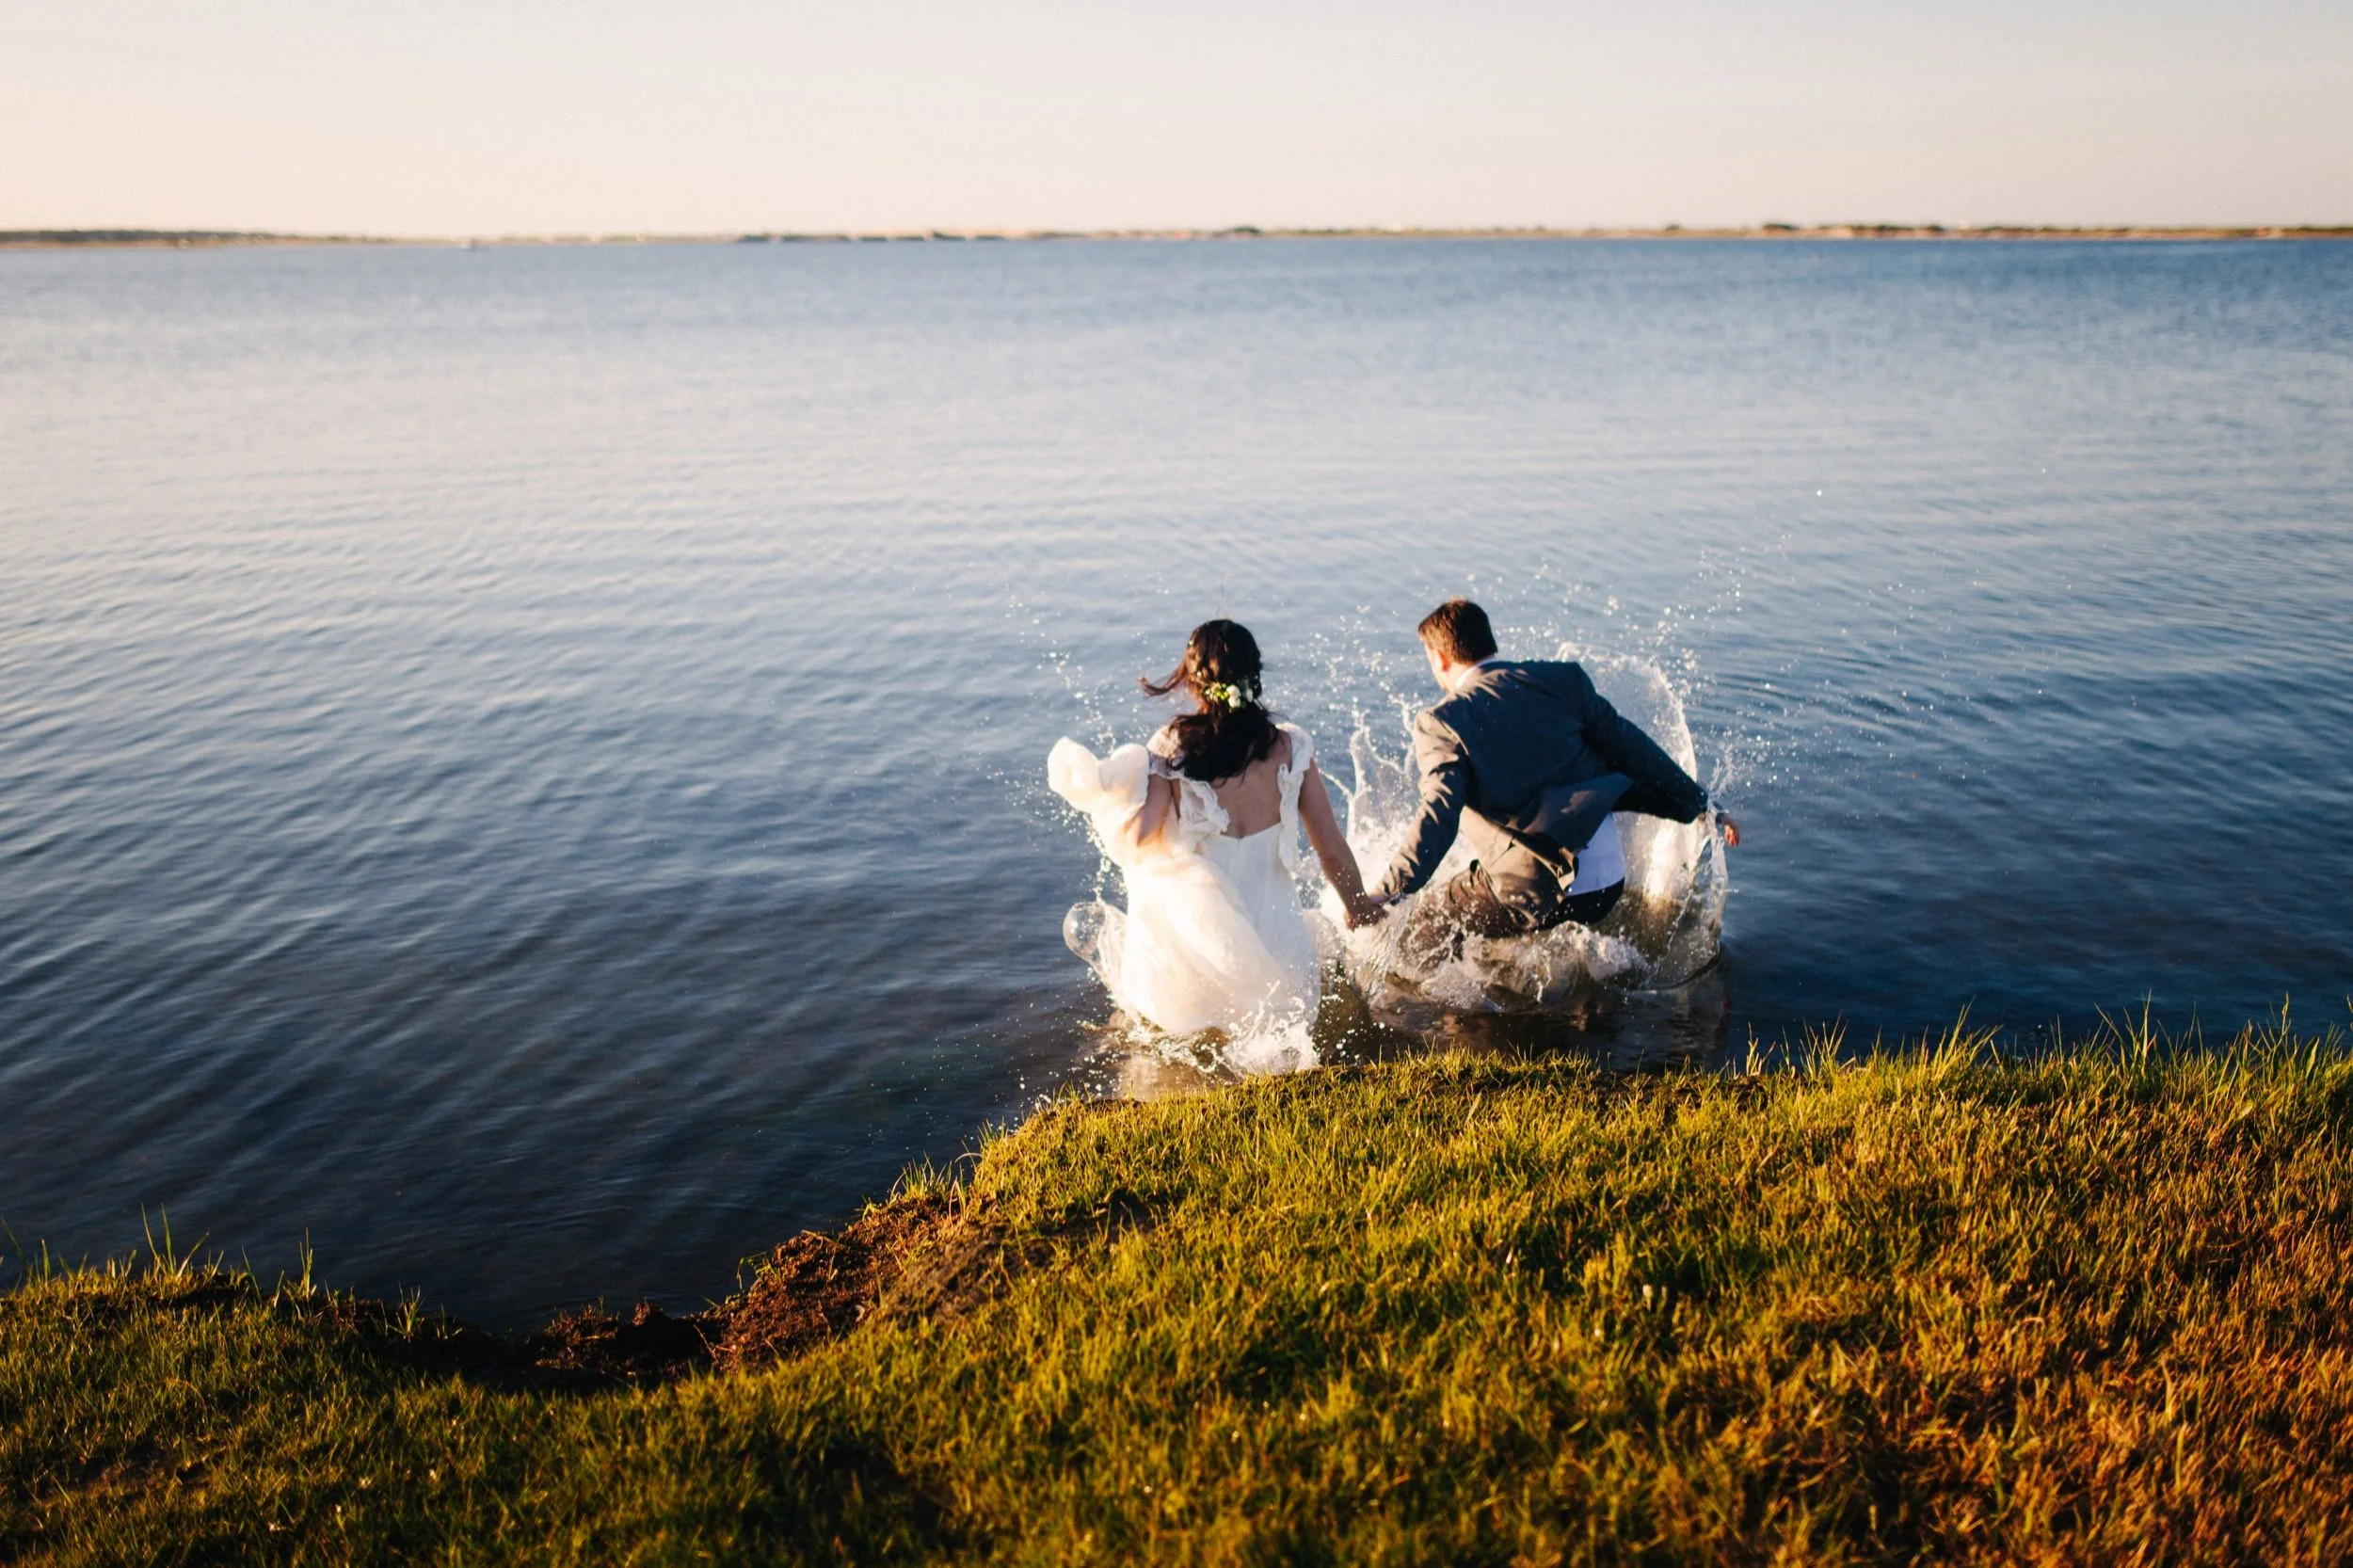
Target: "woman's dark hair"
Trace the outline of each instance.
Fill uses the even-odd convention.
[[[1182,660],[1165,680],[1156,682],[1147,678],[1139,682],[1149,696],[1165,696],[1183,688],[1201,707],[1200,712],[1180,715],[1171,723],[1180,750],[1178,767],[1186,776],[1208,782],[1231,777],[1272,753],[1279,733],[1273,716],[1262,703],[1262,661],[1254,636],[1239,623],[1220,618],[1204,623],[1191,632]]]

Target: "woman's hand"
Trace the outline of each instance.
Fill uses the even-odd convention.
[[[1737,847],[1741,840],[1741,835],[1737,824],[1727,814],[1718,812],[1718,820],[1726,847],[1731,848]]]

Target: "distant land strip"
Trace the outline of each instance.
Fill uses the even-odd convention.
[[[2130,226],[2079,227],[2000,224],[1961,226],[1859,223],[1803,225],[1770,222],[1751,227],[1567,228],[1257,228],[1067,231],[1047,230],[949,230],[516,235],[487,237],[409,237],[136,229],[0,230],[0,248],[197,248],[293,245],[436,246],[448,247],[920,242],[1090,240],[1176,241],[1276,239],[1537,240],[2049,240],[2197,241],[2267,239],[2353,239],[2353,224],[2286,226]]]

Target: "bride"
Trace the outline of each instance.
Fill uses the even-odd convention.
[[[1181,693],[1196,710],[1171,720],[1144,746],[1125,744],[1100,760],[1072,739],[1058,741],[1048,759],[1049,782],[1057,793],[1087,815],[1103,852],[1125,873],[1127,912],[1088,904],[1072,909],[1064,933],[1124,1008],[1166,1032],[1187,1033],[1212,1029],[1242,1033],[1312,1020],[1319,1000],[1319,959],[1298,885],[1302,828],[1345,907],[1364,901],[1360,872],[1336,817],[1306,732],[1276,719],[1262,704],[1260,651],[1250,632],[1236,622],[1217,618],[1193,631],[1181,662],[1165,680],[1142,682],[1153,696]]]

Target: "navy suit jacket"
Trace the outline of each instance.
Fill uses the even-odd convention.
[[[1410,836],[1374,893],[1388,899],[1415,891],[1427,883],[1460,830],[1481,859],[1491,861],[1514,843],[1526,847],[1567,884],[1574,877],[1576,856],[1613,810],[1629,810],[1689,823],[1707,808],[1706,792],[1654,740],[1616,712],[1576,662],[1495,660],[1476,667],[1458,691],[1417,717],[1414,734],[1423,804]]]

